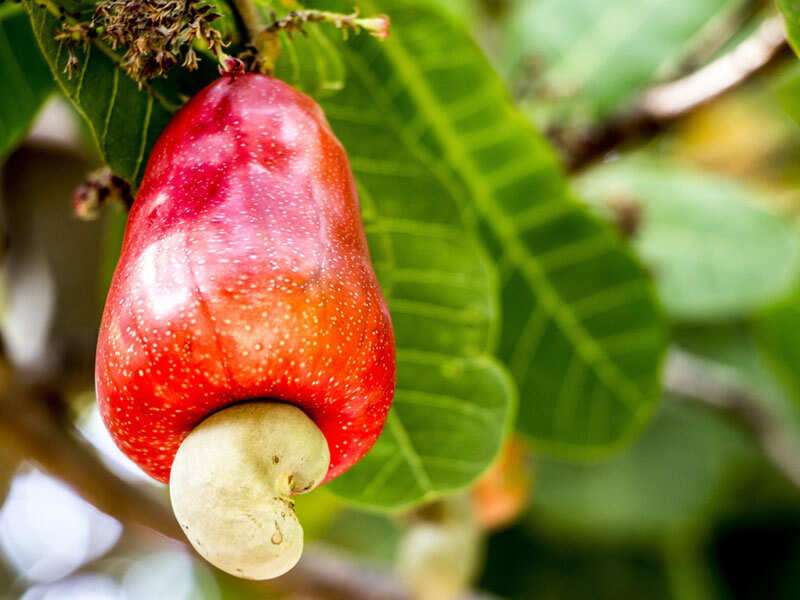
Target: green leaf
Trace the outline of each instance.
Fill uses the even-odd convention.
[[[27,17],[21,7],[9,4],[0,6],[0,79],[3,83],[3,91],[0,95],[0,160],[4,159],[9,152],[17,145],[29,128],[43,103],[53,89],[52,78],[37,48]]]
[[[201,86],[215,76],[215,68],[206,61],[201,61],[202,69],[188,79],[179,68],[172,78],[145,85],[141,88],[119,68],[119,56],[100,41],[75,49],[81,64],[71,78],[64,72],[69,50],[53,38],[59,23],[53,11],[57,8],[52,3],[40,4],[32,0],[24,0],[36,39],[52,73],[65,95],[71,100],[88,125],[101,155],[115,173],[136,184],[140,181],[152,145],[174,111],[178,109],[186,95],[196,92]]]
[[[673,339],[681,348],[730,370],[737,379],[736,383],[752,391],[753,397],[763,402],[763,408],[778,415],[780,420],[786,424],[791,420],[800,435],[800,405],[794,407],[783,392],[780,382],[775,378],[757,343],[758,328],[747,322],[726,322],[721,324],[683,327],[676,327],[673,332]]]
[[[332,95],[343,88],[346,74],[344,65],[337,46],[323,31],[332,26],[309,23],[304,26],[303,33],[289,34],[283,31],[279,35],[281,50],[275,68],[275,76],[318,98]],[[256,6],[260,13],[264,23],[270,23],[276,18],[284,17],[290,10],[287,3],[277,2],[273,0],[255,0]]]
[[[466,223],[468,215],[460,199],[462,192],[448,172],[432,162],[406,134],[405,127],[388,108],[381,82],[360,53],[338,41],[348,70],[347,86],[335,97],[322,102],[325,114],[348,152],[358,182],[363,218],[374,264],[389,304],[397,339],[398,379],[394,404],[383,432],[375,447],[359,464],[330,484],[332,491],[356,504],[382,508],[400,508],[468,486],[493,460],[510,428],[515,395],[512,383],[502,368],[488,355],[498,318],[494,286],[494,274]]]
[[[785,70],[778,79],[774,86],[774,91],[779,102],[784,111],[797,123],[800,123],[800,63],[795,63]]]
[[[678,4],[661,0],[539,0],[518,3],[519,8],[509,21],[511,26],[507,36],[511,68],[530,90],[528,97],[537,116],[549,125],[585,127],[622,109],[649,85],[674,75],[685,58],[711,36],[717,36],[732,12],[742,7],[742,0],[692,0]]]
[[[295,35],[290,37],[287,33],[280,33],[282,49],[275,68],[275,75],[299,89],[318,98],[332,95],[343,88],[345,77],[345,69],[335,45],[321,30],[320,25],[306,25],[305,35]]]
[[[350,509],[341,512],[333,519],[321,540],[325,545],[335,547],[362,563],[390,569],[396,556],[396,549],[403,536],[403,522],[389,515]]]
[[[762,312],[756,320],[756,335],[759,347],[773,371],[783,385],[786,392],[793,402],[795,409],[800,412],[800,290],[796,290],[792,295]]]
[[[641,207],[642,226],[636,237],[636,247],[655,275],[662,300],[674,318],[689,321],[725,319],[748,314],[789,292],[800,270],[800,239],[795,228],[785,220],[765,208],[766,202],[758,193],[730,180],[680,167],[644,159],[632,159],[601,166],[580,179],[579,188],[590,201],[604,209],[622,203]]]
[[[386,13],[392,15],[392,34],[384,43],[363,35],[353,39],[343,50],[350,80],[357,77],[365,86],[335,100],[354,121],[367,121],[384,136],[383,142],[365,138],[347,149],[357,157],[373,156],[371,168],[375,172],[400,142],[447,185],[443,191],[431,189],[402,164],[383,166],[407,176],[406,183],[396,180],[406,204],[424,196],[428,212],[440,212],[443,192],[459,200],[468,220],[477,228],[499,268],[503,317],[495,348],[511,368],[520,388],[519,427],[544,446],[573,454],[594,455],[617,445],[639,428],[652,412],[658,397],[658,370],[664,347],[664,329],[647,275],[609,227],[592,216],[571,197],[548,144],[510,104],[504,86],[461,26],[418,1],[360,2],[364,14]],[[335,120],[336,109],[325,106]]]
[[[758,321],[684,327],[674,329],[674,339],[678,345],[707,361],[707,366],[721,382],[746,392],[751,403],[746,412],[751,415],[748,419],[764,430],[769,429],[769,440],[772,450],[778,449],[787,456],[800,449],[800,396],[797,389],[791,389],[789,380],[782,386],[781,368],[785,368],[785,357],[780,353],[775,361],[772,354],[779,350],[761,335]],[[797,488],[770,461],[761,448],[747,472],[747,494],[733,492],[724,498],[726,514],[768,514],[780,506],[797,504]],[[782,326],[793,326],[790,322]]]
[[[668,536],[701,523],[714,507],[714,501],[731,473],[749,453],[746,438],[733,427],[702,408],[667,398],[657,416],[634,446],[624,454],[606,463],[595,465],[579,465],[541,459],[536,464],[536,490],[531,521],[538,528],[569,532],[580,537],[649,539]]]
[[[786,24],[787,36],[791,46],[798,55],[800,55],[800,4],[795,0],[776,0],[778,6],[784,16]]]
[[[344,85],[346,73],[343,62],[335,44],[323,33],[319,25],[311,24],[305,27],[305,35],[296,35],[290,36],[285,32],[280,34],[282,49],[275,71],[276,76],[302,90],[319,98],[330,96],[341,90]]]
[[[562,536],[552,537],[518,526],[488,537],[485,564],[478,588],[486,592],[489,598],[566,600],[586,599],[599,600],[641,599],[654,600],[711,600],[701,597],[676,595],[671,588],[667,570],[658,552],[651,548],[617,543],[599,544],[594,540],[564,540]]]

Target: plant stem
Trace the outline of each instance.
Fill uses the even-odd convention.
[[[364,18],[360,17],[358,11],[347,14],[320,10],[293,10],[281,18],[275,20],[266,27],[253,0],[234,0],[234,4],[239,17],[248,33],[250,40],[256,51],[258,68],[262,73],[273,73],[281,49],[278,35],[282,32],[302,32],[305,25],[309,23],[328,23],[344,32],[351,30],[357,32],[363,29],[379,39],[384,39],[389,35],[390,20],[386,15]]]
[[[655,136],[667,126],[749,80],[760,73],[788,53],[788,44],[785,37],[782,17],[777,15],[765,19],[757,29],[734,48],[703,67],[681,78],[655,86],[646,91],[633,106],[620,114],[576,136],[556,142],[564,155],[567,170],[572,173],[581,171],[604,158],[621,147],[634,143],[640,143]]]
[[[273,33],[284,31],[290,32],[295,31],[302,31],[303,26],[308,23],[327,23],[345,32],[349,30],[358,31],[363,29],[379,39],[385,39],[389,33],[390,19],[385,15],[380,15],[368,18],[361,18],[357,10],[348,14],[319,10],[296,10],[289,13],[283,18],[277,20],[268,27],[267,31]]]
[[[252,0],[232,0],[238,14],[247,31],[248,35],[253,42],[259,37],[265,28],[265,24],[263,21],[256,5]]]
[[[280,52],[280,44],[277,36],[268,32],[257,6],[253,0],[233,0],[236,11],[246,30],[251,43],[256,49],[256,64],[259,71],[265,74],[272,74]]]

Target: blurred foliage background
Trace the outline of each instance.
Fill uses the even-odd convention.
[[[400,485],[360,497],[371,464],[349,479],[297,499],[312,560],[325,568],[305,570],[288,584],[265,587],[234,581],[197,559],[181,544],[127,516],[164,498],[164,489],[148,479],[115,448],[97,415],[92,386],[95,335],[125,222],[123,206],[108,205],[93,222],[77,219],[70,198],[87,173],[107,162],[135,181],[140,165],[105,140],[99,153],[91,129],[57,87],[36,46],[26,13],[11,5],[0,5],[0,51],[17,58],[0,62],[2,114],[16,113],[22,126],[0,119],[3,238],[2,332],[6,358],[0,380],[23,405],[33,392],[48,412],[44,427],[16,403],[0,412],[0,482],[4,499],[0,513],[1,589],[8,598],[55,599],[399,598],[407,595],[436,600],[459,596],[552,599],[594,598],[785,599],[800,597],[800,233],[800,66],[780,33],[782,8],[792,29],[800,10],[793,1],[733,0],[432,0],[428,3],[477,39],[527,123],[509,122],[522,133],[531,122],[550,142],[579,202],[614,229],[615,242],[631,247],[656,288],[673,359],[657,373],[629,359],[643,398],[636,417],[620,415],[612,451],[591,460],[552,450],[560,440],[575,451],[581,436],[552,430],[532,407],[552,400],[571,370],[539,358],[509,337],[534,311],[514,283],[516,272],[493,253],[491,233],[482,239],[499,273],[481,267],[482,253],[469,246],[454,255],[488,299],[465,319],[462,337],[439,336],[439,348],[474,345],[476,354],[497,354],[517,381],[519,433],[507,436],[511,399],[489,406],[498,416],[472,471],[458,477],[443,471],[426,494]],[[349,151],[410,161],[382,126],[370,132],[367,114],[348,94],[361,96],[358,61],[346,52],[331,51],[329,37],[312,28],[277,71],[318,96]],[[515,145],[502,159],[527,150],[533,168],[557,173],[535,182],[542,194],[565,194],[551,156],[536,143]],[[377,166],[354,158],[368,230],[383,223],[364,198],[392,191],[369,178]],[[662,342],[626,337],[616,341],[645,363],[658,366]],[[513,282],[498,292],[504,328],[472,323],[498,310],[488,291],[494,277]],[[701,90],[701,100],[674,114],[656,102],[672,92],[679,106]],[[77,437],[85,454],[63,454],[62,436]],[[448,188],[428,172],[407,186]],[[383,250],[370,232],[373,257],[381,275]],[[14,395],[20,385],[45,380],[59,392],[35,387]],[[503,451],[488,472],[475,481],[505,436]],[[443,190],[436,206],[442,214],[455,212]],[[735,84],[702,98],[721,76]],[[409,107],[395,116],[411,127],[416,111]],[[650,317],[648,306],[630,305],[625,310]],[[392,453],[392,440],[382,440],[379,452]],[[346,124],[362,118],[357,136]],[[473,309],[465,297],[453,308]],[[394,18],[391,2],[378,4]],[[107,473],[106,487],[92,473]],[[404,320],[398,302],[395,323]],[[443,430],[460,424],[440,421]]]

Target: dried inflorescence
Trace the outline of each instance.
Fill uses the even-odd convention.
[[[139,84],[165,74],[173,67],[179,65],[190,70],[197,69],[199,58],[192,44],[197,40],[202,41],[219,61],[221,72],[229,73],[240,69],[241,61],[231,63],[231,58],[222,51],[226,45],[221,33],[211,25],[220,17],[205,0],[99,0],[89,20],[84,22],[78,15],[62,16],[62,24],[55,34],[56,40],[65,43],[69,55],[64,69],[70,78],[80,64],[75,49],[97,38],[115,50],[124,49],[119,65]],[[251,27],[251,47],[239,56],[256,65],[263,72],[270,73],[281,47],[276,34],[302,32],[307,23],[329,23],[344,32],[363,30],[380,39],[384,39],[389,35],[390,21],[386,15],[364,18],[360,17],[358,11],[348,14],[317,10],[294,10],[280,18],[273,14],[273,22],[265,28]]]
[[[64,18],[62,18],[63,23],[54,36],[56,41],[63,42],[67,48],[68,56],[64,70],[70,79],[79,66],[80,62],[75,51],[76,47],[82,45],[85,47],[91,40],[97,37],[97,31],[92,22],[86,22],[66,23]]]
[[[214,55],[222,56],[224,44],[221,33],[211,25],[219,16],[210,5],[201,0],[141,0],[132,2],[120,0],[100,0],[90,21],[62,25],[55,38],[71,46],[66,68],[67,74],[71,75],[78,63],[73,47],[97,37],[114,49],[125,48],[120,64],[132,78],[140,83],[163,75],[173,67],[179,64],[190,70],[197,69],[198,57],[193,47],[195,40],[203,41]]]

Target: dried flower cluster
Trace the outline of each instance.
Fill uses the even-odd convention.
[[[72,46],[66,67],[69,76],[77,65],[77,58],[73,50],[80,43],[86,44],[96,36],[114,49],[124,48],[120,66],[135,80],[141,82],[163,75],[173,67],[179,64],[190,70],[197,69],[198,56],[192,46],[195,39],[204,42],[213,54],[222,56],[224,44],[221,34],[211,25],[219,16],[210,5],[201,0],[141,0],[132,2],[121,0],[99,0],[91,21],[62,26],[56,37]]]
[[[87,21],[78,15],[62,16],[62,23],[54,37],[65,44],[68,54],[65,70],[70,78],[80,64],[75,49],[96,39],[123,53],[119,65],[140,85],[146,81],[163,75],[177,65],[193,71],[198,65],[198,56],[193,46],[195,41],[203,42],[219,61],[221,72],[230,73],[243,69],[246,61],[250,68],[258,67],[263,72],[271,72],[280,49],[277,33],[303,32],[307,23],[329,23],[344,32],[363,30],[383,40],[389,35],[390,20],[386,15],[364,18],[360,17],[358,11],[348,14],[317,10],[293,10],[280,19],[273,15],[273,22],[265,28],[251,27],[251,46],[237,59],[225,55],[222,34],[212,25],[220,16],[206,0],[99,0]]]
[[[86,45],[92,40],[97,37],[97,32],[94,26],[91,22],[84,22],[66,23],[65,19],[62,15],[62,24],[54,36],[57,41],[64,43],[68,51],[68,55],[64,70],[70,79],[80,63],[77,55],[75,52],[75,48],[80,45]]]

